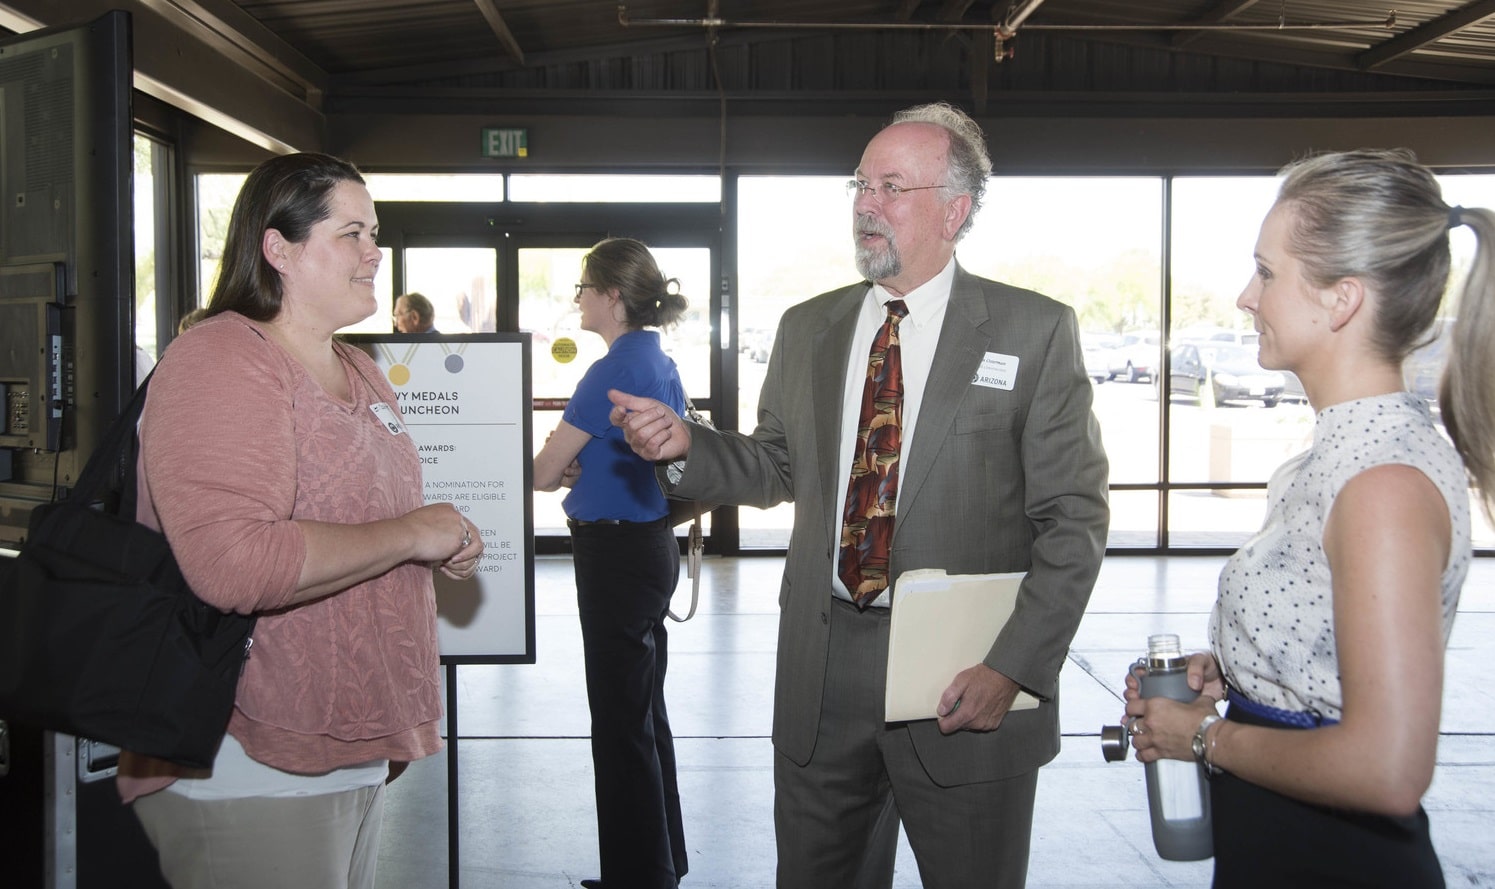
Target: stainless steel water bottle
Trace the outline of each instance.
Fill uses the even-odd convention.
[[[1190,861],[1208,858],[1213,855],[1208,778],[1201,763],[1162,758],[1146,764],[1145,773],[1154,844],[1159,855],[1167,860]],[[1187,684],[1187,659],[1181,650],[1178,636],[1169,633],[1149,636],[1147,656],[1141,661],[1140,693],[1143,698],[1164,697],[1186,703],[1194,701],[1199,695]]]

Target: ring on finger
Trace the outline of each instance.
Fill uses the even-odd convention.
[[[463,529],[462,546],[465,547],[470,545],[472,541],[470,528],[464,523]]]

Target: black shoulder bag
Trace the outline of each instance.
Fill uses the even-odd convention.
[[[0,579],[0,718],[109,743],[130,751],[193,767],[211,767],[226,728],[256,618],[221,611],[201,601],[188,586],[163,535],[135,521],[137,424],[145,402],[148,378],[92,455],[67,500],[34,508],[25,544]]]

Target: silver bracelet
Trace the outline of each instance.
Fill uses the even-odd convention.
[[[1212,752],[1212,743],[1206,747],[1208,729],[1223,718],[1214,713],[1210,713],[1201,720],[1193,736],[1192,743],[1192,751],[1196,759],[1204,768],[1207,774],[1213,776],[1218,771],[1207,754]]]

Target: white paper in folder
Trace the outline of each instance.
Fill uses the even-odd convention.
[[[983,661],[1013,610],[1023,574],[949,575],[942,569],[920,569],[904,573],[897,579],[892,601],[885,707],[887,722],[935,718],[940,696],[959,672]],[[1020,692],[1010,710],[1037,708],[1039,700],[1028,692]]]

